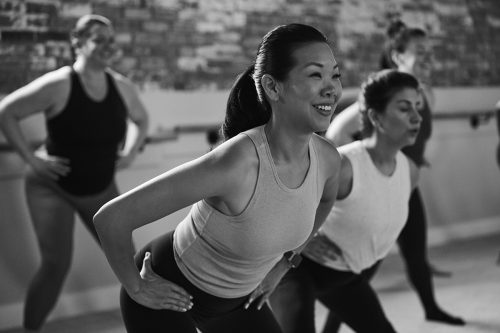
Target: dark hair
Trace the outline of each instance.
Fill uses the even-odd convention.
[[[267,100],[260,80],[264,74],[268,74],[278,81],[282,81],[286,79],[290,70],[295,66],[294,51],[305,44],[315,42],[321,42],[328,43],[326,36],[311,26],[295,23],[276,27],[267,33],[263,38],[259,46],[254,64],[238,76],[230,92],[227,103],[225,119],[221,129],[225,141],[244,131],[267,123],[271,115],[271,108]]]
[[[398,34],[401,30],[406,28],[406,24],[399,19],[395,20],[392,20],[387,28],[386,33],[388,39],[384,46],[384,50],[382,52],[380,56],[379,63],[379,70],[395,68],[398,66],[394,62],[392,58],[392,41],[396,34]]]
[[[396,33],[392,39],[391,47],[393,51],[400,53],[405,52],[407,48],[410,41],[416,38],[422,38],[427,36],[426,32],[422,28],[407,27],[402,29],[397,33]]]
[[[92,14],[88,14],[79,18],[76,23],[74,28],[70,33],[71,49],[72,47],[73,58],[75,58],[75,49],[79,47],[78,42],[81,38],[87,37],[92,26],[99,25],[111,27],[112,25],[111,21],[105,17],[100,15]]]
[[[388,38],[388,42],[384,48],[379,61],[379,65],[380,69],[386,69],[397,68],[397,66],[392,59],[392,53],[395,51],[399,53],[405,52],[410,41],[416,38],[426,37],[426,33],[423,29],[419,28],[412,27],[408,27],[405,23],[398,19],[392,22],[386,30],[386,34]]]
[[[370,121],[367,114],[369,109],[371,109],[378,113],[384,113],[387,105],[393,96],[400,91],[406,88],[411,88],[419,90],[419,82],[413,75],[393,69],[386,69],[369,75],[367,79],[362,84],[358,99],[359,107],[362,117],[362,133],[364,137],[371,135],[373,131],[373,126]]]

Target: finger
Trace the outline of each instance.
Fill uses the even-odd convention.
[[[59,164],[52,164],[51,166],[50,164],[50,169],[59,175],[65,176],[66,175],[70,172],[71,169],[69,167]]]
[[[174,305],[165,305],[161,308],[164,309],[171,310],[179,312],[186,312],[191,309],[189,308],[176,306]]]
[[[156,275],[153,270],[151,266],[151,254],[150,252],[146,252],[143,259],[143,264],[141,269],[140,274],[143,279],[145,279],[153,277]]]
[[[171,291],[183,297],[190,299],[190,300],[194,298],[183,288],[174,283],[170,282],[169,283],[169,287]]]
[[[258,295],[257,291],[254,291],[249,297],[248,301],[245,303],[244,308],[244,309],[248,309],[249,307],[254,301],[258,296]]]
[[[260,310],[261,310],[262,306],[267,302],[268,298],[269,297],[266,294],[262,295],[262,296],[257,304],[257,309]]]
[[[172,299],[167,299],[162,302],[161,305],[163,308],[172,307],[183,309],[186,311],[191,309],[192,308],[194,304],[191,302],[190,301],[188,302],[177,301]]]

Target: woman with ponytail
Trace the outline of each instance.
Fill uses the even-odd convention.
[[[195,333],[197,328],[204,333],[245,332],[282,332],[266,302],[268,297],[285,273],[300,262],[300,252],[330,211],[336,196],[340,156],[332,144],[313,133],[327,129],[342,92],[338,65],[324,35],[312,27],[299,24],[290,24],[277,27],[266,34],[260,44],[254,64],[238,77],[229,95],[226,116],[222,129],[224,142],[203,156],[173,169],[124,194],[104,205],[93,219],[109,263],[122,283],[121,302],[122,315],[128,332],[170,332]],[[132,231],[189,205],[193,205],[190,212],[174,230],[154,240],[133,256]]]
[[[425,31],[419,28],[407,27],[402,21],[396,21],[389,27],[387,32],[390,39],[388,51],[384,53],[386,61],[380,61],[401,72],[412,74],[419,80],[421,101],[419,105],[419,110],[422,120],[419,133],[415,141],[412,145],[403,148],[402,152],[420,168],[425,167],[429,165],[425,158],[425,146],[431,135],[432,127],[431,111],[434,104],[434,97],[429,82],[431,64]],[[432,279],[432,275],[443,276],[449,276],[450,273],[437,270],[430,265],[427,253],[427,224],[425,210],[419,188],[417,187],[412,191],[409,203],[409,211],[407,221],[398,239],[398,246],[405,263],[408,277],[418,296],[424,309],[426,320],[453,325],[465,325],[464,319],[449,314],[440,307],[435,297]],[[355,103],[344,110],[333,120],[325,136],[337,146],[342,146],[365,136],[361,131],[361,116],[358,103]],[[327,325],[335,326],[339,324],[331,313]],[[325,328],[325,332],[330,332],[335,330]]]

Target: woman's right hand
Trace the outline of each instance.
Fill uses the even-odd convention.
[[[165,309],[182,312],[185,312],[191,309],[193,305],[191,296],[181,287],[163,278],[154,272],[151,266],[151,252],[146,252],[143,261],[143,265],[140,274],[142,279],[139,290],[133,293],[127,291],[129,295],[133,300],[142,305],[152,309]]]
[[[34,155],[34,157],[31,161],[30,164],[34,171],[41,176],[46,177],[53,180],[57,180],[61,176],[67,175],[70,171],[69,160],[65,158],[50,155],[44,150],[37,150]]]

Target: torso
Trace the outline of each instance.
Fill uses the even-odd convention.
[[[72,194],[79,195],[88,195],[95,194],[105,189],[114,178],[115,165],[119,145],[124,138],[126,130],[127,108],[111,75],[106,72],[106,95],[100,100],[95,100],[88,95],[76,72],[71,71],[69,75],[69,89],[66,103],[60,110],[56,110],[57,104],[47,112],[47,133],[46,146],[48,154],[66,158],[70,160],[70,173],[58,180],[58,184],[65,190]]]
[[[253,142],[259,159],[258,174],[253,194],[247,206],[237,216],[227,216],[203,200],[194,205],[188,217],[177,226],[174,236],[174,247],[179,267],[190,281],[201,289],[220,297],[240,297],[251,292],[280,258],[284,252],[299,247],[309,236],[313,227],[316,210],[323,192],[319,173],[318,155],[316,139],[311,139],[309,146],[310,163],[304,180],[297,188],[291,189],[281,180],[272,158],[269,146],[262,127],[258,127],[245,133]]]
[[[304,252],[306,256],[328,267],[340,270],[359,272],[371,266],[376,262],[384,257],[392,246],[404,225],[408,212],[408,203],[411,187],[409,162],[401,152],[396,155],[396,167],[393,173],[389,176],[382,174],[373,163],[366,149],[360,140],[341,147],[339,151],[349,160],[352,167],[352,187],[349,194],[343,199],[337,201],[318,234],[327,238],[332,248],[339,248],[341,253],[333,256],[325,251],[318,251],[319,247],[324,249],[325,241],[320,238],[312,240]]]

